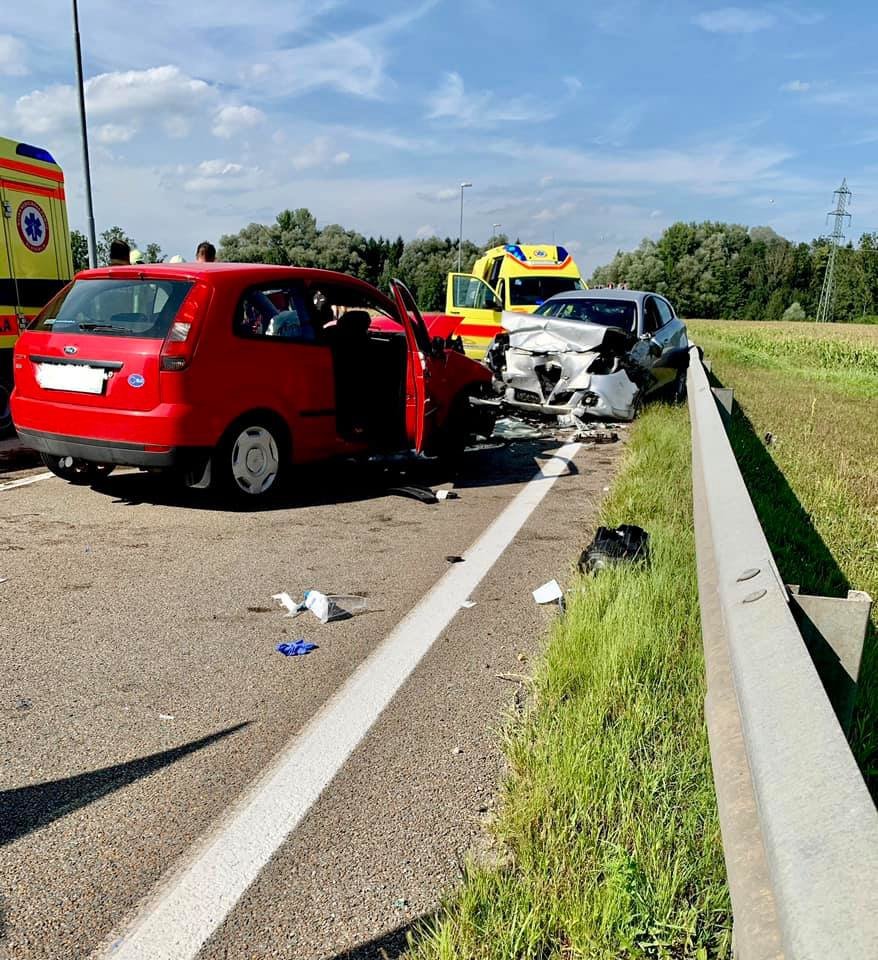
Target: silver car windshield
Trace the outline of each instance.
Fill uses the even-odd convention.
[[[534,312],[538,315],[549,316],[592,323],[608,327],[616,327],[633,334],[636,329],[636,303],[632,300],[585,298],[555,298],[543,304]]]

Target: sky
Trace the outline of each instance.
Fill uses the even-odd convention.
[[[308,207],[322,226],[336,222],[370,236],[458,236],[461,182],[473,183],[465,190],[464,235],[481,244],[497,229],[524,242],[566,244],[586,272],[678,220],[719,220],[771,227],[794,240],[809,240],[827,231],[825,215],[844,176],[852,192],[850,237],[878,228],[878,11],[868,0],[847,0],[842,17],[828,2],[727,5],[681,0],[617,0],[612,4],[485,0],[381,0],[368,4],[329,0],[79,0],[95,215],[98,232],[118,223],[142,246],[157,241],[168,255],[193,256],[197,242],[272,219],[284,208]],[[9,0],[0,19],[0,134],[49,148],[66,170],[71,226],[86,229],[70,5],[66,0]]]

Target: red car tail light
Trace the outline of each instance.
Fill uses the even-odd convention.
[[[192,289],[182,304],[162,346],[160,368],[164,371],[177,371],[185,369],[191,360],[198,340],[199,327],[205,313],[211,290],[205,283],[198,283]]]

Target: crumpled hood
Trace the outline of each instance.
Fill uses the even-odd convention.
[[[609,331],[616,329],[579,320],[563,319],[555,317],[504,311],[501,318],[501,324],[509,333],[509,345],[513,348],[534,353],[560,353],[569,352],[584,353],[595,352],[601,348]]]

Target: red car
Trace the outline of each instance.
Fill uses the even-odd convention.
[[[391,299],[363,281],[336,272],[260,265],[201,263],[106,268],[84,272],[54,298],[16,342],[12,417],[22,441],[38,450],[50,471],[75,483],[93,483],[118,465],[179,469],[192,487],[218,486],[253,499],[273,493],[291,465],[339,456],[411,450],[449,456],[460,451],[471,433],[490,434],[492,426],[467,399],[490,388],[491,373],[465,355],[443,326],[429,331],[407,287],[394,280]]]

